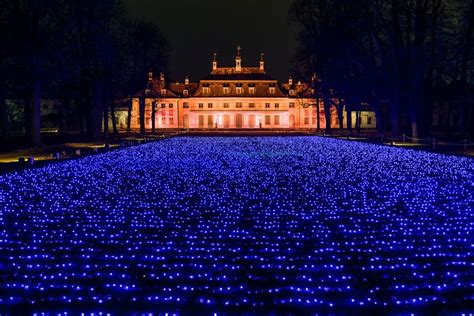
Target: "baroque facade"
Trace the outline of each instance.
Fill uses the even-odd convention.
[[[279,82],[266,73],[264,59],[262,53],[258,67],[243,67],[240,49],[238,47],[234,67],[219,67],[215,53],[212,63],[212,70],[208,76],[196,83],[191,82],[187,77],[183,83],[176,83],[168,82],[163,74],[156,78],[150,72],[146,89],[133,98],[131,126],[134,130],[140,128],[140,97],[144,100],[142,104],[145,121],[145,129],[151,129],[153,125],[157,129],[257,129],[261,128],[280,129],[316,129],[318,117],[315,106],[313,85],[295,81],[291,78],[285,83]],[[335,108],[331,106],[331,127],[338,128],[337,112]],[[325,114],[321,101],[319,117],[321,129],[325,127]],[[375,128],[375,118],[370,120]]]

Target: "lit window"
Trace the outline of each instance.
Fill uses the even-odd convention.
[[[183,108],[189,108],[189,103],[188,102],[184,102],[183,104]]]
[[[224,94],[229,94],[230,90],[230,88],[229,87],[225,87],[223,88]]]
[[[294,108],[295,107],[295,103],[294,102],[290,102],[289,104],[289,108]]]
[[[161,89],[161,94],[164,95],[166,94],[166,89]]]
[[[226,109],[229,108],[229,103],[224,103],[223,107]]]
[[[255,87],[249,87],[249,94],[255,94]]]
[[[173,108],[173,104],[171,102],[169,105],[169,108]]]
[[[171,124],[169,125],[174,124],[174,117],[170,117],[169,120],[169,124]]]
[[[165,108],[166,106],[166,104],[165,103],[161,103],[161,108]]]
[[[274,125],[279,125],[280,123],[280,117],[279,115],[275,115],[274,118]]]
[[[189,92],[189,91],[185,89],[184,91],[183,89],[183,94],[184,96],[188,96]]]
[[[275,108],[278,109],[279,107],[279,103],[275,103]]]
[[[208,87],[203,87],[203,93],[205,94],[209,94],[210,92],[210,88]]]
[[[211,108],[209,109],[213,108],[213,104],[212,103],[208,103],[208,108]]]
[[[204,106],[204,104],[203,103],[199,103],[198,106],[201,110]]]
[[[249,103],[249,108],[255,108],[255,103]]]
[[[372,123],[372,117],[368,116],[370,117],[367,117],[367,125],[371,125]]]
[[[238,94],[242,94],[243,90],[242,87],[236,87],[236,93]]]
[[[275,87],[270,87],[269,90],[270,95],[271,94],[275,94]]]
[[[166,118],[164,115],[162,118],[162,125],[166,125]]]
[[[289,93],[290,96],[294,96],[295,95],[295,91],[294,90],[290,90]]]
[[[270,125],[271,123],[271,119],[270,115],[265,115],[265,125]]]
[[[241,102],[237,102],[236,104],[236,108],[242,108],[242,103]]]
[[[270,103],[265,103],[265,108],[270,108]]]

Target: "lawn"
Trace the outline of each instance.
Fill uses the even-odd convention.
[[[34,311],[63,310],[113,310],[119,308],[168,311],[311,311],[334,312],[375,310],[406,311],[468,311],[474,302],[473,241],[474,219],[474,159],[319,137],[296,137],[178,137],[0,176],[0,309],[28,308]]]

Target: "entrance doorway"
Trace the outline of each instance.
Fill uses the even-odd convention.
[[[249,128],[255,128],[255,116],[254,114],[250,114],[249,117]]]
[[[230,116],[228,114],[224,114],[223,118],[224,122],[224,128],[229,128],[230,124]]]
[[[237,114],[236,117],[236,128],[242,128],[242,114]]]

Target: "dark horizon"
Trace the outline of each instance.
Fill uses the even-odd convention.
[[[295,33],[288,23],[288,9],[293,0],[262,0],[257,3],[251,0],[243,0],[238,3],[215,0],[208,0],[197,3],[192,0],[166,1],[160,2],[149,0],[125,0],[126,10],[133,16],[138,18],[143,17],[146,21],[155,22],[170,42],[172,49],[168,69],[171,79],[177,81],[183,81],[187,75],[191,81],[196,81],[207,75],[211,70],[212,54],[216,52],[219,66],[233,66],[237,45],[242,48],[243,66],[258,66],[261,51],[265,54],[265,64],[267,73],[277,79],[285,82],[290,74],[291,61],[296,47],[296,38]]]

